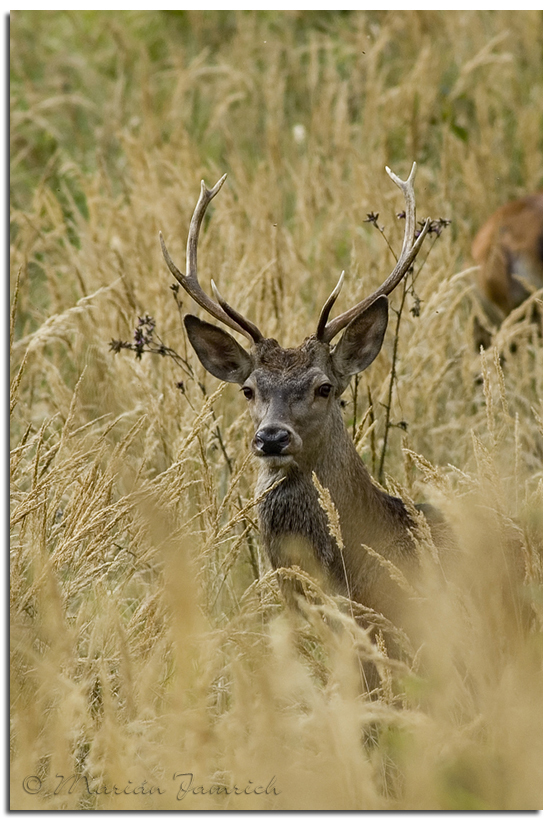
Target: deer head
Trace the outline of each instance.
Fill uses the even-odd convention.
[[[250,407],[255,427],[252,449],[267,467],[280,468],[295,464],[305,470],[314,469],[323,445],[331,440],[342,421],[339,399],[353,375],[366,369],[380,351],[386,330],[388,315],[388,296],[403,278],[413,263],[429,227],[428,219],[415,241],[415,201],[413,185],[416,168],[415,162],[408,178],[405,182],[386,168],[389,175],[405,196],[405,228],[402,249],[394,270],[377,290],[350,309],[329,321],[329,316],[343,284],[344,273],[322,309],[315,333],[296,348],[284,349],[273,339],[266,339],[258,328],[225,301],[212,280],[213,299],[199,285],[197,274],[197,249],[199,230],[208,205],[224,184],[225,174],[211,190],[201,183],[201,193],[192,217],[187,245],[185,275],[174,265],[160,233],[162,251],[170,271],[191,297],[213,317],[250,340],[250,349],[246,350],[228,332],[193,315],[185,316],[185,326],[189,339],[203,366],[218,379],[239,384]],[[343,334],[335,346],[330,343],[343,330]]]

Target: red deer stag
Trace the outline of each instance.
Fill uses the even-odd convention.
[[[251,447],[259,460],[258,493],[264,495],[258,506],[261,533],[273,568],[297,566],[326,579],[329,587],[398,623],[401,592],[377,558],[366,550],[364,544],[409,573],[418,566],[417,546],[411,531],[417,526],[401,499],[388,495],[374,484],[346,429],[339,401],[352,376],[366,370],[382,347],[388,319],[388,295],[411,268],[430,225],[428,219],[416,239],[414,180],[416,164],[405,182],[386,169],[405,197],[405,228],[401,254],[393,271],[376,291],[331,321],[328,317],[342,287],[343,275],[321,311],[316,331],[297,348],[285,349],[274,339],[264,337],[259,328],[224,300],[212,281],[213,299],[201,288],[197,276],[197,248],[199,231],[206,209],[225,181],[224,175],[210,191],[204,184],[190,224],[186,255],[186,275],[174,265],[160,233],[163,255],[171,273],[194,300],[217,320],[251,340],[249,352],[227,332],[190,314],[184,320],[188,337],[203,366],[218,379],[239,384],[251,411],[255,431]],[[331,533],[312,478],[313,473],[329,492],[339,516],[344,546],[342,553]],[[444,526],[438,513],[427,505],[421,505],[435,534]],[[335,346],[330,343],[343,330],[343,334]]]
[[[492,324],[499,325],[510,312],[524,302],[532,292],[543,287],[543,194],[538,193],[507,203],[498,209],[481,227],[472,244],[472,255],[479,268],[477,278],[479,290],[483,298],[483,307]]]

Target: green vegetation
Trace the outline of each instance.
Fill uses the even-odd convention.
[[[542,304],[537,293],[495,333],[488,352],[474,351],[473,318],[482,314],[474,289],[469,246],[478,226],[500,203],[542,187],[541,13],[537,11],[258,12],[16,11],[11,14],[12,551],[11,802],[16,809],[537,809],[541,807],[541,338],[531,313]],[[220,386],[200,367],[185,338],[180,314],[194,309],[181,291],[177,298],[159,248],[160,229],[177,264],[184,260],[187,227],[203,177],[210,186],[226,171],[229,179],[209,210],[199,249],[199,272],[268,334],[291,347],[314,331],[319,309],[345,268],[341,307],[375,288],[393,267],[392,254],[366,214],[376,211],[393,248],[401,242],[401,197],[383,170],[386,164],[404,178],[416,159],[418,215],[453,220],[437,241],[423,246],[415,286],[403,309],[389,429],[385,417],[394,344],[392,320],[383,352],[346,397],[346,416],[369,468],[376,472],[387,431],[386,480],[392,491],[439,506],[455,530],[463,558],[453,578],[417,589],[425,635],[425,660],[415,653],[401,669],[382,658],[383,686],[373,702],[360,695],[356,653],[369,639],[333,598],[307,598],[301,618],[286,610],[257,532],[254,498],[255,474],[246,406],[235,385]],[[139,316],[155,319],[155,341],[179,355],[111,351],[110,340],[132,341]]]

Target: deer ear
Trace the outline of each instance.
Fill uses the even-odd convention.
[[[369,366],[378,354],[382,346],[388,320],[388,300],[384,295],[377,299],[348,324],[332,354],[333,363],[338,373],[348,379],[353,375],[361,372]]]
[[[223,381],[242,384],[248,377],[254,367],[249,354],[230,334],[216,326],[203,321],[192,315],[186,315],[184,319],[185,327],[190,341],[203,366],[214,376]]]

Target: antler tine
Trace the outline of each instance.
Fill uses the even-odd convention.
[[[216,300],[227,316],[241,326],[249,335],[255,343],[262,341],[264,337],[256,326],[245,317],[244,317],[229,304],[223,298],[217,288],[214,281],[211,279],[211,286]]]
[[[345,275],[345,271],[342,271],[338,283],[328,298],[322,309],[317,328],[316,336],[318,340],[323,340],[325,330],[328,317],[333,306],[338,297],[343,285]]]
[[[164,259],[170,271],[184,289],[192,298],[198,304],[214,317],[236,331],[250,338],[255,344],[264,338],[261,332],[256,326],[227,304],[218,294],[216,290],[217,302],[207,295],[201,287],[198,281],[197,270],[197,249],[200,229],[204,215],[210,202],[216,195],[224,183],[227,175],[225,173],[212,189],[207,188],[203,180],[201,182],[201,192],[191,220],[187,243],[186,256],[186,274],[182,273],[172,260],[166,247],[161,232],[159,236]]]
[[[427,219],[416,241],[414,241],[416,222],[414,188],[413,184],[416,171],[416,163],[413,164],[408,180],[402,180],[398,177],[386,166],[386,170],[392,181],[403,191],[406,206],[405,213],[405,228],[402,249],[398,260],[392,272],[379,288],[355,306],[335,318],[325,326],[321,327],[322,318],[325,311],[328,317],[327,305],[330,299],[326,303],[322,313],[317,332],[317,337],[328,343],[348,324],[380,296],[390,294],[403,278],[413,263],[418,253],[430,226],[430,220]]]

